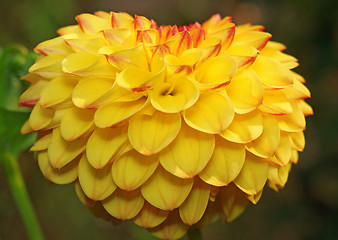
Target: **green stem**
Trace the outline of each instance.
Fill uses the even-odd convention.
[[[37,219],[27,191],[25,186],[21,172],[17,161],[15,156],[9,153],[3,153],[3,160],[4,168],[6,175],[13,197],[25,226],[27,232],[31,240],[43,240],[44,238]]]
[[[200,229],[198,228],[194,229],[190,229],[187,233],[188,239],[191,240],[203,240],[202,234]]]

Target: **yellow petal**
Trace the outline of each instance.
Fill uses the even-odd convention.
[[[291,114],[287,115],[277,116],[276,117],[279,123],[279,126],[281,130],[289,132],[295,132],[302,131],[304,130],[306,126],[305,117],[303,113],[300,108],[300,103],[295,101],[290,101],[293,110]]]
[[[78,176],[78,165],[79,159],[75,159],[66,165],[59,169],[57,169],[53,168],[49,161],[47,151],[43,151],[38,153],[38,161],[39,167],[44,176],[44,177],[57,184],[67,184],[72,182],[76,180]]]
[[[105,57],[101,55],[97,55],[85,52],[76,53],[70,54],[62,61],[62,70],[63,72],[79,76],[101,75],[108,76],[115,76],[117,69],[109,64],[105,58]]]
[[[69,108],[61,120],[60,129],[62,137],[67,141],[72,141],[76,139],[80,138],[86,134],[90,131],[93,130],[94,123],[93,119],[95,111],[95,110],[80,109],[75,107],[71,107],[73,108]]]
[[[75,188],[76,194],[81,202],[86,206],[90,208],[94,206],[95,202],[95,201],[87,197],[83,191],[80,184],[78,180],[76,182],[75,180],[74,186],[75,184]]]
[[[74,52],[86,52],[95,54],[98,53],[101,48],[106,45],[106,42],[101,38],[89,38],[88,35],[72,35],[68,36],[64,36],[65,42],[71,47]]]
[[[45,87],[47,85],[48,81],[41,80],[32,85],[21,95],[19,99],[18,106],[27,107],[34,107],[35,104],[39,101],[41,93]]]
[[[104,168],[98,170],[92,167],[89,163],[87,159],[85,154],[83,154],[78,167],[78,174],[79,182],[85,194],[90,198],[96,201],[105,199],[109,196],[115,191],[116,187],[111,174],[111,165],[109,165]]]
[[[74,89],[72,96],[72,100],[75,106],[79,107],[80,108],[85,108],[90,107],[91,104],[96,100],[105,95],[108,91],[112,89],[114,83],[114,79],[102,77],[93,76],[81,80],[78,84]]]
[[[289,133],[291,138],[293,149],[297,150],[298,151],[303,151],[305,146],[305,139],[304,134],[301,130],[300,132],[297,132]]]
[[[51,138],[52,134],[50,133],[48,134],[47,134],[38,139],[30,149],[30,151],[39,151],[46,150],[48,147],[51,141]]]
[[[87,138],[81,138],[81,139],[70,142],[68,142],[62,138],[59,128],[55,128],[53,131],[51,140],[50,144],[48,148],[48,157],[51,164],[54,168],[61,168],[67,164],[75,158],[82,152],[85,150],[86,142],[87,142]]]
[[[235,33],[234,42],[243,42],[252,46],[259,50],[263,49],[268,42],[271,38],[272,37],[270,33],[258,31],[243,31],[236,34]]]
[[[276,119],[269,117],[264,117],[263,120],[263,132],[258,138],[251,142],[247,144],[247,150],[256,155],[260,157],[266,158],[270,157],[274,155],[279,145],[280,141],[280,131],[277,120]]]
[[[95,35],[96,33],[105,29],[111,28],[111,22],[106,19],[90,14],[85,13],[77,16],[76,19],[78,23],[78,24],[84,33],[91,34]]]
[[[141,98],[137,100],[130,102],[114,102],[108,103],[99,107],[99,108],[96,112],[94,117],[95,125],[101,128],[104,128],[111,127],[122,121],[127,119],[144,107],[147,102],[147,98]]]
[[[74,88],[78,82],[78,79],[75,77],[66,75],[64,76],[56,77],[48,83],[41,93],[40,104],[43,108],[47,108],[52,107],[67,100],[71,95]]]
[[[260,192],[263,188],[267,180],[268,172],[268,164],[266,160],[258,157],[254,155],[247,152],[244,164],[242,169],[240,173],[234,181],[234,182],[238,188],[242,190],[244,192],[250,195],[254,195]]]
[[[268,88],[276,89],[288,87],[292,86],[293,82],[293,77],[290,71],[280,63],[273,59],[266,57],[262,56],[258,56],[253,65],[252,66],[253,70],[255,71],[258,76],[267,87]]]
[[[103,201],[103,205],[104,207],[110,215],[119,219],[124,220],[131,219],[133,218],[139,213],[143,206],[144,202],[144,200],[140,192],[140,190],[129,191],[125,191],[120,189],[116,189],[116,191],[109,197]]]
[[[269,166],[268,175],[268,179],[269,181],[274,183],[275,184],[279,187],[282,188],[284,187],[286,183],[288,178],[289,172],[291,169],[291,163],[288,164],[282,167],[280,167],[272,165]],[[278,192],[278,188],[274,190],[277,190]]]
[[[171,83],[167,82],[162,84],[157,85],[154,89],[154,91],[150,92],[151,102],[154,108],[160,111],[168,113],[177,113],[182,111],[192,106],[197,100],[199,96],[199,89],[197,84],[193,81],[187,78],[182,76],[174,79]]]
[[[270,159],[269,160],[276,164],[280,166],[284,166],[289,163],[292,153],[292,145],[290,137],[288,133],[286,133],[282,132],[280,138],[280,143],[275,154],[275,157]]]
[[[237,64],[239,72],[240,71],[242,71],[246,69],[253,64],[257,57],[259,53],[256,48],[253,47],[247,44],[241,43],[235,43],[230,45],[229,49],[227,49],[227,52],[231,54],[231,55],[235,60]]]
[[[141,190],[143,197],[151,204],[157,208],[164,210],[172,210],[180,206],[185,200],[189,194],[191,189],[193,185],[194,179],[182,179],[175,176],[169,173],[161,167],[159,166],[152,176],[142,185]]]
[[[147,58],[146,53],[144,49],[143,44],[139,44],[139,45],[126,49],[124,49],[120,50],[108,55],[108,59],[109,63],[118,68],[122,70],[131,67],[137,67],[141,69],[149,69],[148,61]]]
[[[20,80],[30,83],[34,84],[38,82],[40,80],[41,80],[43,79],[39,76],[33,73],[29,73],[25,75],[20,78]]]
[[[146,115],[138,115],[131,119],[129,123],[128,136],[131,144],[136,150],[142,154],[147,155],[151,155],[159,152],[173,141],[177,135],[181,127],[181,116],[178,114],[167,114],[156,111],[152,116]]]
[[[141,186],[154,172],[158,165],[158,156],[154,155],[150,156],[145,156],[141,154],[134,150],[133,150],[124,154],[116,160],[114,162],[112,168],[112,175],[115,182],[118,187],[122,189],[127,191],[134,190]]]
[[[161,151],[159,157],[161,164],[167,171],[176,176],[182,178],[191,178],[200,173],[207,164],[213,152],[215,144],[215,140],[213,135],[207,134],[193,129],[186,125],[183,125],[179,133],[175,139],[168,147]]]
[[[112,162],[116,159],[126,150],[127,150],[128,142],[127,127],[125,126],[120,128],[107,128],[103,129],[97,128],[99,129],[94,130],[93,134],[89,137],[86,148],[86,153],[88,161],[93,168],[100,169],[104,167],[108,164]]]
[[[223,86],[229,83],[231,79],[235,74],[237,69],[237,65],[235,60],[231,56],[225,55],[221,55],[223,56],[219,56],[212,58],[210,58],[206,61],[201,64],[196,70],[195,74],[196,80],[200,83],[202,87],[213,88]]]
[[[235,116],[232,122],[228,128],[223,131],[220,135],[229,141],[237,143],[247,143],[252,141],[256,139],[262,134],[263,130],[263,119],[262,115],[259,110],[255,110],[251,112],[246,114],[235,114]]]
[[[44,128],[48,126],[51,122],[53,118],[54,114],[55,111],[52,109],[47,109],[41,108],[39,103],[37,103],[33,109],[30,115],[29,119],[29,123],[30,127],[34,130],[39,130]]]
[[[260,191],[256,194],[252,195],[248,195],[247,197],[249,201],[250,200],[253,204],[257,204],[261,197],[263,192],[263,190]]]
[[[33,65],[29,68],[29,72],[35,74],[39,76],[47,79],[51,79],[62,75],[62,66],[61,64],[65,56],[64,54],[51,54],[53,55],[45,56],[40,56]]]
[[[233,119],[234,115],[234,110],[231,102],[228,97],[216,92],[207,92],[202,94],[201,94],[197,102],[193,106],[188,109],[184,111],[183,115],[186,123],[190,126],[200,131],[213,134],[220,133],[229,126]]]
[[[157,226],[163,222],[167,217],[169,213],[169,211],[165,211],[154,207],[150,204],[146,202],[145,201],[143,207],[139,213],[133,220],[134,223],[142,227],[147,228],[152,228]]]
[[[292,154],[290,161],[291,163],[296,164],[298,163],[298,160],[299,156],[298,151],[294,150],[293,149]]]
[[[236,178],[240,172],[243,166],[245,157],[245,150],[244,145],[231,143],[221,138],[217,137],[216,140],[216,144],[214,152],[208,164],[199,175],[200,178],[207,183],[216,186],[225,186],[232,182]]]
[[[99,51],[100,54],[110,54],[116,51],[122,50],[123,49],[132,47],[135,42],[134,36],[133,35],[131,29],[127,28],[117,28],[113,29],[108,29],[103,31],[104,38],[109,42],[109,44],[107,50],[110,49],[110,51],[108,52],[102,52],[102,50]]]
[[[179,208],[179,210],[180,216],[183,222],[188,225],[192,225],[198,222],[202,217],[207,207],[209,201],[210,189],[210,185],[209,185],[205,183],[197,177],[196,176],[195,181],[193,187],[189,195],[182,205]]]
[[[20,133],[23,134],[33,133],[35,131],[30,127],[28,119],[23,125],[20,130]]]
[[[68,34],[78,34],[82,33],[82,31],[80,27],[78,26],[80,25],[71,25],[69,26],[63,27],[57,30],[57,33],[61,36],[67,35]]]
[[[59,54],[64,54],[66,55],[74,51],[67,45],[62,37],[58,37],[53,39],[45,41],[37,45],[34,49],[35,52],[40,53],[44,55]]]
[[[262,112],[270,114],[279,115],[283,115],[292,113],[292,109],[291,105],[289,101],[282,90],[267,90],[265,91],[264,92],[264,97],[262,105],[258,107]]]
[[[111,12],[111,23],[113,28],[129,28],[132,26],[134,19],[129,14],[122,12],[117,13],[115,12]]]
[[[187,231],[189,227],[189,226],[185,224],[180,220],[180,215],[179,217],[178,211],[174,211],[169,214],[169,215],[165,221],[160,225],[154,228],[148,229],[149,232],[153,235],[159,238],[164,239],[178,239],[182,237]]]
[[[314,113],[312,107],[304,101],[302,100],[297,102],[299,103],[298,104],[301,111],[303,112],[304,116],[314,115],[312,114]]]
[[[255,73],[255,72],[251,70],[247,70],[236,76],[231,80],[231,82],[226,88],[228,95],[232,102],[234,106],[235,112],[241,114],[247,113],[255,109],[262,103],[263,99],[263,93],[264,93],[261,81]]]
[[[223,210],[226,215],[226,218],[227,222],[231,222],[235,219],[244,211],[247,206],[249,202],[249,201],[246,197],[246,195],[233,184],[229,185],[229,186],[221,188],[220,193],[219,191],[220,200]]]

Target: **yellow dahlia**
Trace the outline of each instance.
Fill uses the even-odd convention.
[[[222,18],[216,14],[202,24],[197,23],[186,26],[159,26],[153,21],[141,16],[132,17],[125,13],[97,12],[93,15],[84,13],[76,17],[77,25],[65,27],[58,30],[59,37],[41,43],[34,49],[41,55],[22,79],[32,84],[21,96],[19,105],[33,108],[30,117],[22,129],[23,133],[38,132],[38,138],[31,150],[37,152],[39,167],[46,178],[57,184],[66,184],[74,182],[79,199],[96,214],[108,220],[131,220],[138,225],[148,229],[155,236],[165,239],[178,239],[190,228],[200,227],[220,218],[231,221],[243,212],[249,201],[256,204],[260,198],[265,184],[277,191],[285,185],[292,163],[298,163],[298,154],[304,147],[305,116],[312,114],[312,108],[303,100],[311,96],[301,76],[291,70],[299,64],[295,58],[282,52],[286,47],[282,44],[270,41],[271,35],[263,31],[264,27],[250,24],[235,26],[230,17]]]

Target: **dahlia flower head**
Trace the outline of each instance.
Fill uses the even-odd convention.
[[[297,59],[282,52],[286,48],[283,44],[270,41],[271,35],[263,31],[264,27],[250,24],[235,26],[230,17],[221,18],[218,13],[202,24],[197,23],[186,26],[159,26],[153,21],[141,16],[133,17],[125,13],[100,12],[93,14],[82,14],[76,17],[77,25],[65,27],[58,30],[59,37],[41,43],[34,49],[40,56],[22,79],[32,84],[19,99],[19,105],[33,108],[29,118],[22,128],[22,133],[37,132],[37,140],[31,150],[37,152],[38,165],[46,178],[57,184],[74,183],[77,196],[94,214],[110,221],[131,220],[157,237],[165,239],[176,239],[182,237],[189,228],[197,228],[219,219],[230,222],[240,215],[250,201],[255,204],[259,201],[265,185],[277,191],[285,186],[292,163],[297,164],[299,151],[303,151],[304,143],[305,116],[313,114],[312,108],[303,100],[311,96],[304,84],[304,78],[291,70],[298,66]]]

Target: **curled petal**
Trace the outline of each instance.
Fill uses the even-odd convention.
[[[81,14],[76,17],[76,19],[82,31],[88,34],[92,34],[94,35],[100,31],[101,31],[105,29],[111,28],[111,22],[106,19],[90,14],[88,14],[84,13],[86,14]]]
[[[216,186],[225,186],[232,182],[236,178],[240,172],[243,166],[245,158],[245,150],[244,145],[231,143],[217,136],[215,149],[211,158],[208,164],[199,175],[200,178],[207,183]]]
[[[129,140],[131,144],[136,150],[142,154],[147,155],[151,155],[159,152],[173,141],[177,135],[181,127],[181,116],[178,114],[167,114],[156,111],[152,116],[140,114],[136,116],[130,120],[129,125],[128,134]]]
[[[160,152],[159,158],[162,166],[169,172],[178,177],[183,178],[191,178],[198,174],[207,164],[213,152],[215,144],[215,140],[213,135],[207,134],[193,129],[186,125],[183,125],[179,133],[173,142],[166,148]]]
[[[150,92],[151,103],[153,107],[160,111],[168,113],[177,113],[182,111],[192,106],[197,100],[199,96],[199,89],[197,84],[193,81],[188,78],[182,77],[177,77],[173,82],[169,83],[169,82],[157,85],[154,90]]]
[[[262,103],[264,91],[260,80],[253,70],[247,70],[233,78],[231,82],[226,88],[227,93],[233,104],[235,112],[241,114],[247,113],[255,109]]]
[[[192,38],[189,32],[190,31],[181,31],[168,40],[168,44],[170,48],[171,53],[177,56],[179,56],[185,51],[188,49],[192,48],[193,43],[192,42]]]
[[[289,134],[282,132],[281,134],[279,147],[277,149],[275,155],[276,156],[270,159],[273,161],[271,162],[280,166],[284,166],[288,164],[291,158],[292,152],[292,145],[291,140]]]
[[[201,94],[198,100],[194,105],[183,112],[183,115],[186,123],[190,126],[200,131],[213,134],[220,133],[229,126],[232,121],[234,117],[234,111],[233,106],[229,98],[225,95],[215,92],[207,92]]]
[[[78,165],[79,159],[76,159],[72,161],[66,165],[61,168],[53,168],[49,161],[47,151],[43,151],[38,153],[38,161],[39,167],[44,176],[44,177],[57,184],[67,184],[72,182],[76,180],[78,175]]]
[[[94,131],[89,138],[86,147],[86,154],[88,161],[93,168],[100,169],[104,167],[108,164],[116,159],[128,149],[128,145],[127,128],[126,126],[119,128],[105,128],[103,129],[99,128]]]
[[[43,78],[50,79],[57,77],[62,75],[62,70],[61,72],[62,66],[61,64],[66,55],[62,54],[51,54],[53,55],[43,56],[39,57],[33,65],[29,68],[29,72],[37,75]]]
[[[274,155],[279,145],[280,141],[280,129],[276,120],[276,119],[269,117],[264,117],[263,120],[263,133],[258,138],[251,142],[247,144],[247,150],[256,155],[260,157],[266,158],[271,157]]]
[[[299,101],[298,100],[298,105],[301,111],[302,113],[303,111],[304,116],[306,116],[313,115],[314,113],[312,107],[307,103],[303,100]]]
[[[29,87],[20,97],[18,102],[18,106],[27,107],[34,107],[37,102],[39,101],[41,94],[41,93],[48,83],[48,81],[41,80],[37,82]]]
[[[264,97],[262,105],[258,107],[262,112],[275,115],[282,115],[289,114],[293,111],[290,102],[287,98],[282,90],[265,90],[264,93]]]
[[[266,57],[262,56],[258,56],[256,60],[252,66],[253,69],[264,84],[268,89],[278,89],[287,87],[291,87],[293,83],[293,76],[290,71],[286,68],[280,63],[273,59]]]
[[[83,154],[78,167],[78,174],[79,182],[85,194],[91,199],[97,201],[105,199],[109,196],[115,191],[116,187],[111,174],[111,165],[105,167],[101,169],[96,169],[91,166],[87,159],[86,155]]]
[[[202,217],[207,207],[209,201],[210,189],[210,185],[209,185],[202,181],[197,177],[196,176],[195,181],[193,187],[189,195],[182,205],[179,208],[179,210],[180,216],[183,222],[188,225],[192,225],[198,222]]]
[[[235,114],[235,116],[232,122],[228,128],[223,131],[220,135],[229,141],[237,143],[248,143],[256,139],[262,134],[263,130],[263,119],[262,115],[259,110],[255,110],[251,112],[246,114]]]
[[[61,168],[70,162],[75,158],[82,152],[85,150],[86,143],[88,139],[87,138],[83,138],[70,142],[65,141],[62,136],[59,128],[55,128],[53,131],[51,140],[50,144],[48,148],[48,157],[50,162],[54,169],[55,168]]]
[[[299,102],[291,101],[290,102],[290,103],[292,107],[292,113],[288,115],[276,116],[277,120],[278,120],[280,129],[287,132],[295,132],[302,131],[304,130],[306,126],[305,117],[302,111],[301,111]]]
[[[291,163],[288,164],[282,167],[280,167],[272,165],[269,166],[268,175],[268,179],[272,184],[273,185],[269,184],[270,187],[277,191],[278,191],[279,188],[283,188],[284,187],[286,183],[288,178],[289,172],[291,169]]]
[[[158,156],[154,155],[150,156],[145,156],[141,154],[134,150],[133,150],[126,153],[121,156],[113,163],[112,170],[112,175],[115,182],[118,187],[122,189],[127,191],[134,190],[141,186],[154,172],[158,165]]]
[[[106,42],[101,38],[92,38],[87,36],[89,35],[77,34],[70,34],[72,35],[67,35],[63,37],[68,46],[75,52],[79,53],[84,52],[92,53],[93,54],[97,54],[102,47],[106,45]]]
[[[114,80],[115,79],[103,77],[92,76],[81,80],[74,89],[73,93],[72,94],[72,100],[75,106],[79,107],[80,108],[88,108],[98,99],[103,96],[110,90],[113,88]]]
[[[169,213],[169,211],[165,211],[157,208],[146,202],[145,201],[143,207],[139,213],[133,220],[134,223],[142,227],[147,228],[152,228],[157,226],[163,222],[167,217]]]
[[[231,222],[239,216],[245,209],[249,202],[249,201],[246,197],[246,195],[233,184],[232,184],[227,187],[225,187],[221,188],[220,193],[219,191],[220,200],[223,210],[226,215],[226,218],[227,222]]]
[[[104,128],[111,127],[127,119],[143,108],[146,104],[147,102],[146,98],[141,98],[137,100],[132,102],[112,102],[101,106],[96,112],[94,117],[95,125],[101,128]]]
[[[241,43],[235,43],[237,44],[232,44],[227,51],[235,60],[239,69],[240,70],[244,70],[246,69],[253,64],[257,57],[259,53],[256,48],[253,47],[247,44]]]
[[[104,207],[110,215],[119,219],[124,220],[131,219],[133,218],[139,213],[143,206],[144,202],[144,200],[140,192],[140,190],[129,191],[125,191],[120,189],[116,189],[116,191],[109,197],[103,201],[103,205]]]
[[[148,229],[149,232],[155,236],[159,238],[166,239],[178,239],[182,237],[187,231],[189,227],[189,226],[183,223],[180,218],[178,211],[172,211],[164,222],[158,226],[154,228]]]
[[[283,89],[287,98],[290,99],[303,99],[311,97],[311,93],[310,92],[299,80],[295,79],[292,87]]]
[[[268,172],[268,164],[266,160],[249,153],[246,154],[246,155],[244,164],[242,170],[234,181],[237,187],[247,194],[252,195],[258,194],[263,188],[267,180]]]
[[[111,23],[113,28],[130,28],[132,25],[134,20],[133,17],[126,13],[122,12],[117,13],[115,12],[111,12]]]
[[[299,131],[301,132],[297,132],[289,133],[289,134],[291,138],[292,144],[292,148],[298,151],[303,151],[305,146],[305,139],[303,131]]]
[[[231,56],[227,55],[223,55],[211,58],[210,58],[201,64],[196,70],[195,75],[196,79],[200,84],[202,88],[215,88],[223,86],[229,84],[231,79],[235,74],[237,70],[237,65],[235,60]]]
[[[30,151],[42,151],[47,149],[51,141],[51,137],[52,135],[51,133],[47,133],[47,134],[41,137],[38,137],[38,139],[30,149]]]
[[[258,31],[242,31],[235,35],[234,42],[243,42],[252,46],[259,50],[263,49],[271,38],[272,37],[270,33]]]
[[[38,130],[42,129],[46,127],[51,123],[54,116],[55,110],[53,109],[47,109],[41,108],[40,104],[38,102],[33,109],[29,118],[29,123],[30,127],[34,130]]]
[[[161,167],[158,167],[152,176],[142,185],[141,190],[143,197],[151,204],[157,208],[164,210],[172,210],[180,206],[185,200],[189,194],[192,188],[194,180],[192,179],[185,179],[179,178],[169,173]]]
[[[42,42],[43,43],[38,44],[38,46],[34,48],[34,51],[43,55],[60,54],[64,54],[66,55],[73,52],[71,48],[67,45],[62,37],[58,37],[56,38]]]
[[[41,107],[46,108],[54,107],[54,106],[63,102],[70,98],[71,95],[74,88],[77,84],[79,80],[75,77],[66,75],[64,76],[57,77],[50,81],[42,91],[41,94],[40,103]]]
[[[60,124],[60,129],[62,137],[67,141],[72,141],[76,139],[78,139],[82,137],[89,132],[93,130],[94,124],[93,118],[94,116],[95,110],[80,109],[75,107],[71,108],[69,108],[63,117]]]

